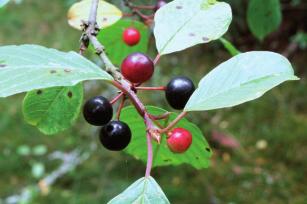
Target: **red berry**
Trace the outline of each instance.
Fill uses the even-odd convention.
[[[191,133],[187,130],[183,128],[176,128],[169,132],[168,133],[167,143],[170,150],[175,153],[182,153],[186,151],[190,146],[192,142],[192,137]]]
[[[150,79],[154,71],[154,64],[152,60],[147,56],[141,53],[134,53],[132,54],[131,54],[123,60],[121,67],[121,69],[123,76],[131,82],[134,83],[142,83]]]
[[[130,46],[133,46],[139,43],[141,36],[140,32],[136,29],[131,27],[126,29],[125,29],[123,33],[123,39],[126,44]]]

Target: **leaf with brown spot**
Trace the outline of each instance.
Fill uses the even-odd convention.
[[[57,87],[34,91],[29,92],[26,96],[23,103],[23,114],[26,121],[30,124],[36,126],[39,130],[45,134],[50,135],[55,134],[64,130],[70,127],[74,122],[78,116],[82,105],[83,99],[83,87],[81,83],[77,85],[72,87]]]

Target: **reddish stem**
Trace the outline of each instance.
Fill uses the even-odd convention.
[[[187,115],[187,112],[183,111],[182,113],[178,115],[176,119],[171,122],[167,127],[161,130],[160,131],[161,134],[164,133],[168,132],[170,130],[183,118]]]
[[[167,112],[161,115],[156,116],[151,114],[149,114],[149,117],[153,120],[162,120],[168,118],[170,114],[170,112]]]
[[[110,102],[112,105],[118,101],[124,94],[122,91],[120,94],[119,94],[110,101]]]
[[[166,87],[164,86],[160,86],[162,87],[135,87],[136,90],[152,90],[161,91],[165,91],[166,89]]]
[[[146,170],[145,177],[149,177],[151,172],[153,161],[153,154],[152,147],[151,136],[149,132],[146,133],[147,141],[147,150],[148,148],[147,152],[148,150],[147,155],[147,161]]]
[[[125,96],[123,96],[120,104],[117,111],[116,117],[119,121],[120,119],[120,117],[121,111],[124,106],[125,100],[126,100]]]
[[[154,60],[154,65],[156,65],[159,61],[161,57],[161,55],[159,53]]]
[[[137,9],[152,10],[156,9],[156,6],[154,5],[130,5],[131,8]]]

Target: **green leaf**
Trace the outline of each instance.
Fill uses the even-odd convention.
[[[80,55],[74,52],[70,52],[66,53],[36,45],[25,45],[17,46],[11,45],[9,46],[4,46],[0,47],[0,97],[5,97],[23,92],[57,86],[72,86],[84,80],[93,80],[97,79],[109,81],[113,79],[108,73],[102,70],[96,65]]]
[[[143,177],[135,182],[131,185],[123,192],[107,203],[109,204],[168,204],[170,203],[162,190],[156,181],[151,177]]]
[[[78,117],[83,100],[83,87],[81,83],[77,85],[72,87],[56,87],[40,90],[32,91],[27,94],[24,100],[23,105],[23,112],[25,120],[30,124],[37,127],[41,132],[48,135],[55,134],[66,129],[70,127],[77,118]]]
[[[232,14],[230,6],[226,3],[207,0],[174,0],[158,10],[155,15],[155,22],[154,33],[156,40],[156,47],[161,55],[183,50],[185,49],[201,43],[206,43],[219,38],[227,31],[232,19]]]
[[[6,5],[10,0],[0,0],[0,8]]]
[[[247,13],[247,19],[248,25],[250,29],[254,36],[258,38],[259,40],[263,40],[267,35],[276,30],[277,30],[282,20],[282,16],[280,3],[279,0],[250,0],[249,3]]]
[[[92,4],[92,0],[83,0],[81,1],[73,4],[69,10],[67,14],[68,20],[69,25],[77,29],[82,30],[81,26],[83,21],[84,22],[88,21],[88,20],[90,13]],[[99,0],[99,2],[97,12],[97,16],[96,20],[99,28],[104,28],[109,26],[117,22],[122,16],[122,12],[115,6],[114,5],[102,0]]]
[[[241,53],[232,43],[224,38],[221,38],[219,39],[220,41],[228,52],[233,56],[237,55]]]
[[[162,135],[162,140],[160,145],[153,141],[154,158],[153,167],[160,166],[173,165],[188,164],[192,166],[197,169],[206,168],[209,166],[209,160],[212,154],[211,150],[200,129],[195,125],[184,118],[178,123],[176,127],[180,127],[184,128],[188,130],[192,133],[193,137],[192,145],[190,147],[185,153],[181,154],[176,154],[170,151],[166,143],[166,135]],[[125,122],[130,126],[132,133],[132,139],[130,144],[125,150],[126,152],[143,161],[146,162],[147,158],[146,131],[143,119],[139,115],[136,111],[134,107],[130,106],[123,109],[121,115],[121,120]],[[166,110],[151,106],[146,106],[147,110],[152,114],[156,115],[160,115],[166,112]],[[178,114],[172,112],[169,119],[169,122],[176,118]],[[166,121],[162,119],[161,124],[167,123]]]
[[[263,51],[254,51],[252,52],[242,53],[221,64],[204,77],[200,82],[198,87],[189,100],[185,108],[185,111],[198,111],[209,110],[227,107],[231,107],[260,97],[269,90],[287,80],[297,80],[290,62],[284,57],[276,53]]]
[[[109,27],[102,30],[101,31],[98,36],[99,41],[103,43],[106,48],[107,52],[108,55],[113,63],[119,66],[125,57],[130,54],[134,52],[140,52],[145,53],[147,52],[149,37],[149,30],[147,26],[140,22],[131,20],[120,20],[115,24]],[[124,30],[129,27],[132,27],[138,29],[141,35],[141,39],[139,43],[137,45],[133,46],[129,46],[125,43],[124,42],[122,37],[123,35]]]

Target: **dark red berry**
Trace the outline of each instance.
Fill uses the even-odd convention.
[[[101,129],[99,137],[100,141],[103,146],[109,150],[114,151],[118,151],[122,150],[127,147],[130,142],[131,138],[131,131],[129,127],[126,123],[119,121],[111,121],[105,126]]]
[[[106,124],[112,119],[113,115],[113,110],[112,106],[108,100],[102,96],[99,96],[92,98],[85,103],[83,110],[83,114],[86,121],[91,124],[97,126],[102,126]]]
[[[191,133],[187,130],[183,128],[176,128],[169,132],[168,133],[167,143],[170,150],[175,153],[182,153],[186,151],[190,146],[192,142],[192,137]]]
[[[123,33],[123,39],[126,44],[130,46],[133,46],[139,43],[141,36],[140,32],[135,28],[131,27],[126,29],[125,29]]]
[[[162,7],[167,4],[167,2],[163,0],[159,0],[156,5],[156,10],[160,9]]]
[[[193,83],[189,78],[180,76],[182,77],[176,77],[174,78],[167,84],[165,93],[167,101],[168,101],[169,105],[175,109],[179,110],[183,109],[191,96],[195,90],[195,87]]]
[[[154,70],[154,64],[152,60],[147,56],[141,53],[135,53],[131,54],[123,60],[121,67],[121,69],[123,76],[131,82],[134,83],[142,83],[150,79],[153,74]]]

